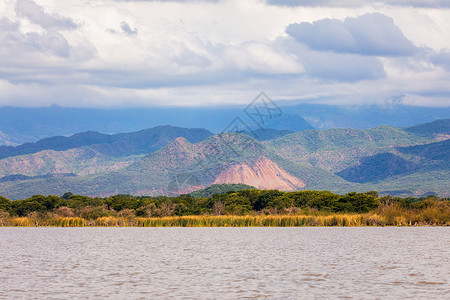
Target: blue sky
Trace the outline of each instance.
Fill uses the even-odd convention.
[[[0,0],[0,106],[17,106],[34,107],[54,105],[76,107],[194,106],[201,105],[247,104],[262,90],[275,99],[300,102],[348,105],[404,103],[410,105],[444,107],[450,106],[450,1],[401,0],[379,1],[343,0],[297,0],[135,1],[105,0],[101,1],[75,0]]]

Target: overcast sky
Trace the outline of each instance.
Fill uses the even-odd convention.
[[[450,106],[450,0],[401,0],[379,1],[343,0],[234,0],[198,1],[54,0],[0,0],[0,106],[11,106],[132,107],[162,105],[180,105],[185,106],[231,104],[247,104],[262,90],[275,99],[300,101],[312,103],[349,104],[381,104],[400,103],[424,106]]]

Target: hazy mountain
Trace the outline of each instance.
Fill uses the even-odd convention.
[[[450,107],[444,107],[436,108],[428,107],[410,106],[398,104],[374,105],[352,106],[341,106],[314,104],[306,104],[290,105],[286,102],[286,106],[282,106],[283,111],[300,115],[314,127],[323,129],[328,128],[355,128],[362,129],[375,127],[381,125],[389,125],[397,127],[409,127],[418,124],[426,123],[434,121],[438,119],[448,119],[450,116]]]
[[[87,146],[93,146],[94,149],[101,153],[113,156],[120,156],[150,153],[162,147],[174,139],[181,136],[186,138],[192,142],[198,142],[213,134],[206,129],[189,129],[170,126],[159,126],[153,128],[130,133],[124,133],[111,135],[90,131],[75,134],[69,137],[59,136],[43,139],[33,143],[26,143],[15,147],[9,146],[0,146],[0,159],[8,157],[35,153],[45,150],[51,150],[60,151]]]
[[[237,115],[243,114],[243,108],[239,107],[193,108],[138,108],[114,109],[67,108],[52,106],[52,107],[29,108],[7,107],[0,108],[0,130],[9,136],[16,136],[24,142],[36,141],[43,138],[57,136],[68,136],[79,132],[92,131],[107,133],[135,132],[147,128],[168,124],[179,127],[190,128],[204,128],[220,133]]]
[[[26,142],[32,142],[36,140],[36,138],[31,136],[27,136],[22,134],[13,133],[9,132],[8,134],[2,131],[0,131],[0,147],[1,145],[10,146],[16,146]]]
[[[297,114],[284,113],[280,116],[272,119],[267,122],[265,128],[271,128],[281,130],[288,130],[293,132],[297,132],[306,130],[315,128],[309,124],[304,118]]]
[[[259,129],[253,130],[250,132],[245,132],[247,131],[242,132],[260,141],[274,139],[282,137],[288,134],[294,133],[294,131],[288,130],[283,130],[268,128],[264,129]]]
[[[0,108],[0,131],[10,138],[0,140],[5,145],[12,145],[36,141],[43,138],[55,136],[67,136],[86,131],[93,131],[107,133],[131,132],[164,124],[188,128],[205,128],[215,133],[223,132],[237,116],[253,129],[257,126],[244,111],[246,105],[238,106],[179,108],[167,107],[116,109],[65,108],[59,107],[27,108],[5,107]],[[282,130],[299,131],[311,126],[315,128],[369,128],[381,125],[388,125],[400,127],[407,127],[450,117],[450,108],[430,108],[399,105],[373,106],[350,106],[344,107],[328,105],[308,104],[292,105],[288,102],[279,106],[282,112],[281,117],[270,120],[262,127]]]

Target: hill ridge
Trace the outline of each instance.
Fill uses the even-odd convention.
[[[24,198],[36,193],[46,194],[51,193],[61,194],[68,191],[90,195],[108,195],[120,193],[160,195],[170,192],[170,182],[176,182],[172,191],[190,191],[189,186],[179,186],[180,178],[191,178],[197,189],[214,183],[217,178],[235,178],[242,179],[238,173],[242,172],[253,178],[258,176],[259,169],[270,173],[271,182],[288,179],[292,176],[305,184],[292,184],[297,189],[323,189],[339,192],[377,190],[406,190],[415,195],[431,192],[446,195],[450,181],[448,169],[442,168],[450,160],[445,154],[449,141],[437,142],[433,138],[419,136],[403,129],[390,126],[382,126],[365,130],[350,129],[309,130],[288,135],[278,139],[261,142],[244,134],[236,133],[227,133],[212,135],[198,142],[191,142],[188,137],[172,139],[166,143],[165,137],[154,140],[156,144],[163,145],[158,150],[131,158],[128,153],[134,151],[126,141],[120,144],[119,152],[109,156],[103,145],[78,149],[88,149],[109,159],[129,158],[133,161],[123,168],[112,170],[104,170],[94,174],[63,178],[39,178],[20,181],[0,183],[0,188],[5,196],[12,198]],[[387,173],[388,177],[383,176],[379,179],[361,183],[348,181],[336,174],[343,170],[356,166],[363,158],[377,155],[382,153],[389,153],[388,158],[393,157],[395,162],[396,156],[418,164],[418,168],[405,173]],[[271,162],[265,164],[260,161],[261,167],[252,170],[262,156]],[[150,147],[145,140],[140,142],[135,147]],[[438,163],[434,157],[442,158]]]

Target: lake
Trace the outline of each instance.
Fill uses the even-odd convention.
[[[118,299],[234,299],[238,298],[333,299],[347,298],[364,299],[448,299],[450,292],[450,229],[443,227],[401,227],[337,228],[333,227],[269,228],[0,228],[0,299],[61,299],[76,298],[97,299],[101,298]]]

